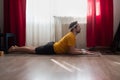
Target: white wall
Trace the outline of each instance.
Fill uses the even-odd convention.
[[[115,34],[117,29],[120,21],[120,0],[113,0],[114,4],[114,36]]]
[[[0,29],[3,30],[3,0],[0,0]]]

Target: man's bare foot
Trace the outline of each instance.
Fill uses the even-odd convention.
[[[12,45],[8,50],[8,52],[13,52],[15,49],[14,45],[13,47]]]

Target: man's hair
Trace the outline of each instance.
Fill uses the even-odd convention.
[[[79,22],[75,21],[73,22],[71,22],[69,26],[69,28],[71,31],[75,28],[77,27],[77,23]]]

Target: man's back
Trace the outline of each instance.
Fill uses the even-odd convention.
[[[73,32],[70,32],[68,33],[57,42],[54,44],[54,49],[57,54],[63,54],[68,52],[69,48],[69,47],[74,46],[75,46],[76,40],[75,36]]]

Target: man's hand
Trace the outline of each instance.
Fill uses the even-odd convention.
[[[67,53],[74,54],[83,54],[92,55],[96,54],[95,55],[99,53],[97,52],[93,52],[83,49],[78,49],[74,47],[69,47],[69,52]]]
[[[69,49],[68,53],[71,54],[82,54],[82,51],[80,49],[76,49],[73,45],[73,47],[69,47]]]

